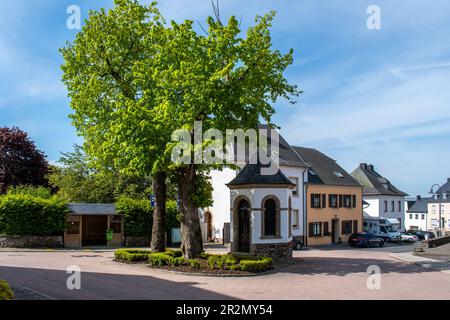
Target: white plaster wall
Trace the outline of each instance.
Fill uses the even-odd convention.
[[[411,229],[412,225],[419,228],[419,230],[426,231],[427,229],[427,214],[425,213],[412,213],[406,212],[405,217],[405,229],[407,230]],[[424,214],[424,219],[422,219],[422,214]],[[418,219],[416,219],[416,215],[418,215]],[[412,218],[410,218],[410,215],[412,215]]]
[[[222,238],[222,234],[224,223],[230,222],[230,191],[226,184],[230,182],[236,175],[237,171],[227,168],[221,171],[217,170],[213,170],[210,175],[213,189],[212,193],[213,201],[213,206],[207,209],[212,213],[213,233],[213,238]]]
[[[405,197],[399,196],[387,196],[383,195],[373,196],[368,196],[364,195],[363,199],[371,205],[368,208],[364,209],[369,215],[374,217],[395,218],[401,220],[401,225],[400,229],[405,230]],[[384,211],[384,201],[388,201],[388,208],[387,212]],[[391,201],[395,201],[395,206],[394,211],[391,210]],[[401,211],[398,211],[398,200],[401,204]]]

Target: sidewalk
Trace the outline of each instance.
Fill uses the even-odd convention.
[[[398,260],[401,260],[406,262],[413,263],[420,266],[437,270],[446,273],[450,274],[450,262],[445,262],[441,261],[420,256],[417,256],[412,254],[408,252],[404,252],[400,253],[391,253],[390,256]]]

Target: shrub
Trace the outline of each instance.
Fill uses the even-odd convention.
[[[60,235],[64,232],[66,221],[66,216],[68,212],[67,204],[55,197],[48,199],[44,199],[25,194],[13,194],[0,197],[0,234],[11,235],[49,236]]]
[[[116,250],[114,254],[116,259],[119,260],[129,262],[131,263],[134,262],[146,261],[151,253],[151,251],[149,250],[133,249],[118,249],[120,250]]]
[[[152,266],[158,266],[175,265],[175,258],[165,253],[153,253],[148,256],[148,261],[151,267]]]
[[[14,299],[14,294],[9,285],[6,281],[2,280],[0,280],[0,300],[10,300]]]
[[[33,197],[44,199],[51,199],[53,196],[51,190],[48,188],[40,186],[39,187],[33,186],[25,185],[23,186],[18,186],[9,188],[7,194],[10,195],[29,195]]]
[[[124,232],[125,236],[133,236],[138,237],[147,236],[151,236],[152,224],[152,213],[153,211],[150,205],[150,200],[138,200],[125,197],[121,197],[116,204],[116,208],[117,212],[123,215],[124,223]]]
[[[182,255],[182,251],[179,249],[167,249],[165,253],[170,256],[174,257],[175,258],[181,257]]]
[[[242,271],[253,272],[261,272],[270,269],[272,266],[272,260],[271,258],[263,257],[265,258],[261,258],[258,260],[242,260],[239,262],[239,266]]]
[[[201,268],[201,264],[200,261],[199,261],[195,259],[191,259],[187,261],[191,267],[195,269],[199,269]]]
[[[173,263],[174,261],[174,266],[180,266],[185,265],[187,264],[187,260],[183,257],[176,257],[178,258],[174,258]]]

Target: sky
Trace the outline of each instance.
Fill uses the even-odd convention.
[[[281,127],[281,133],[291,145],[316,148],[336,160],[345,169],[350,172],[362,162],[373,163],[376,169],[397,187],[411,195],[425,194],[434,183],[443,184],[450,175],[450,2],[446,0],[411,0],[407,2],[398,0],[245,0],[219,0],[222,21],[233,15],[239,17],[243,30],[251,25],[256,15],[276,9],[277,13],[272,30],[274,48],[287,52],[290,48],[294,48],[294,61],[285,74],[291,83],[298,85],[303,92],[294,106],[280,100],[274,105],[276,112],[273,121]],[[60,66],[63,62],[58,49],[74,39],[78,30],[67,29],[67,7],[77,4],[81,9],[82,19],[86,18],[89,10],[112,7],[114,0],[16,0],[0,2],[0,126],[17,126],[26,132],[52,163],[57,162],[61,152],[73,151],[73,145],[82,143],[71,124],[68,116],[71,112],[67,91],[61,81]],[[182,21],[187,18],[195,21],[200,33],[199,23],[205,24],[207,16],[212,15],[211,0],[161,0],[158,5],[166,20]],[[381,29],[367,28],[368,8],[371,4],[380,8]]]

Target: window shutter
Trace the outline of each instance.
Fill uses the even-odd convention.
[[[314,225],[313,223],[309,223],[309,228],[308,226],[309,230],[309,237],[313,237],[314,235]]]
[[[324,228],[323,232],[324,236],[329,235],[329,224],[328,222],[324,222]]]
[[[343,204],[343,195],[340,194],[339,197],[339,208],[342,208]]]
[[[323,235],[322,226],[322,222],[319,222],[319,236],[322,236]]]
[[[357,233],[359,232],[358,229],[358,220],[354,220],[353,223],[353,233]]]
[[[322,194],[322,202],[321,206],[322,208],[326,208],[326,194]]]
[[[311,206],[309,207],[314,208],[315,208],[314,196],[316,195],[312,194],[311,195]]]
[[[353,195],[352,202],[353,208],[357,207],[356,206],[356,195]]]

